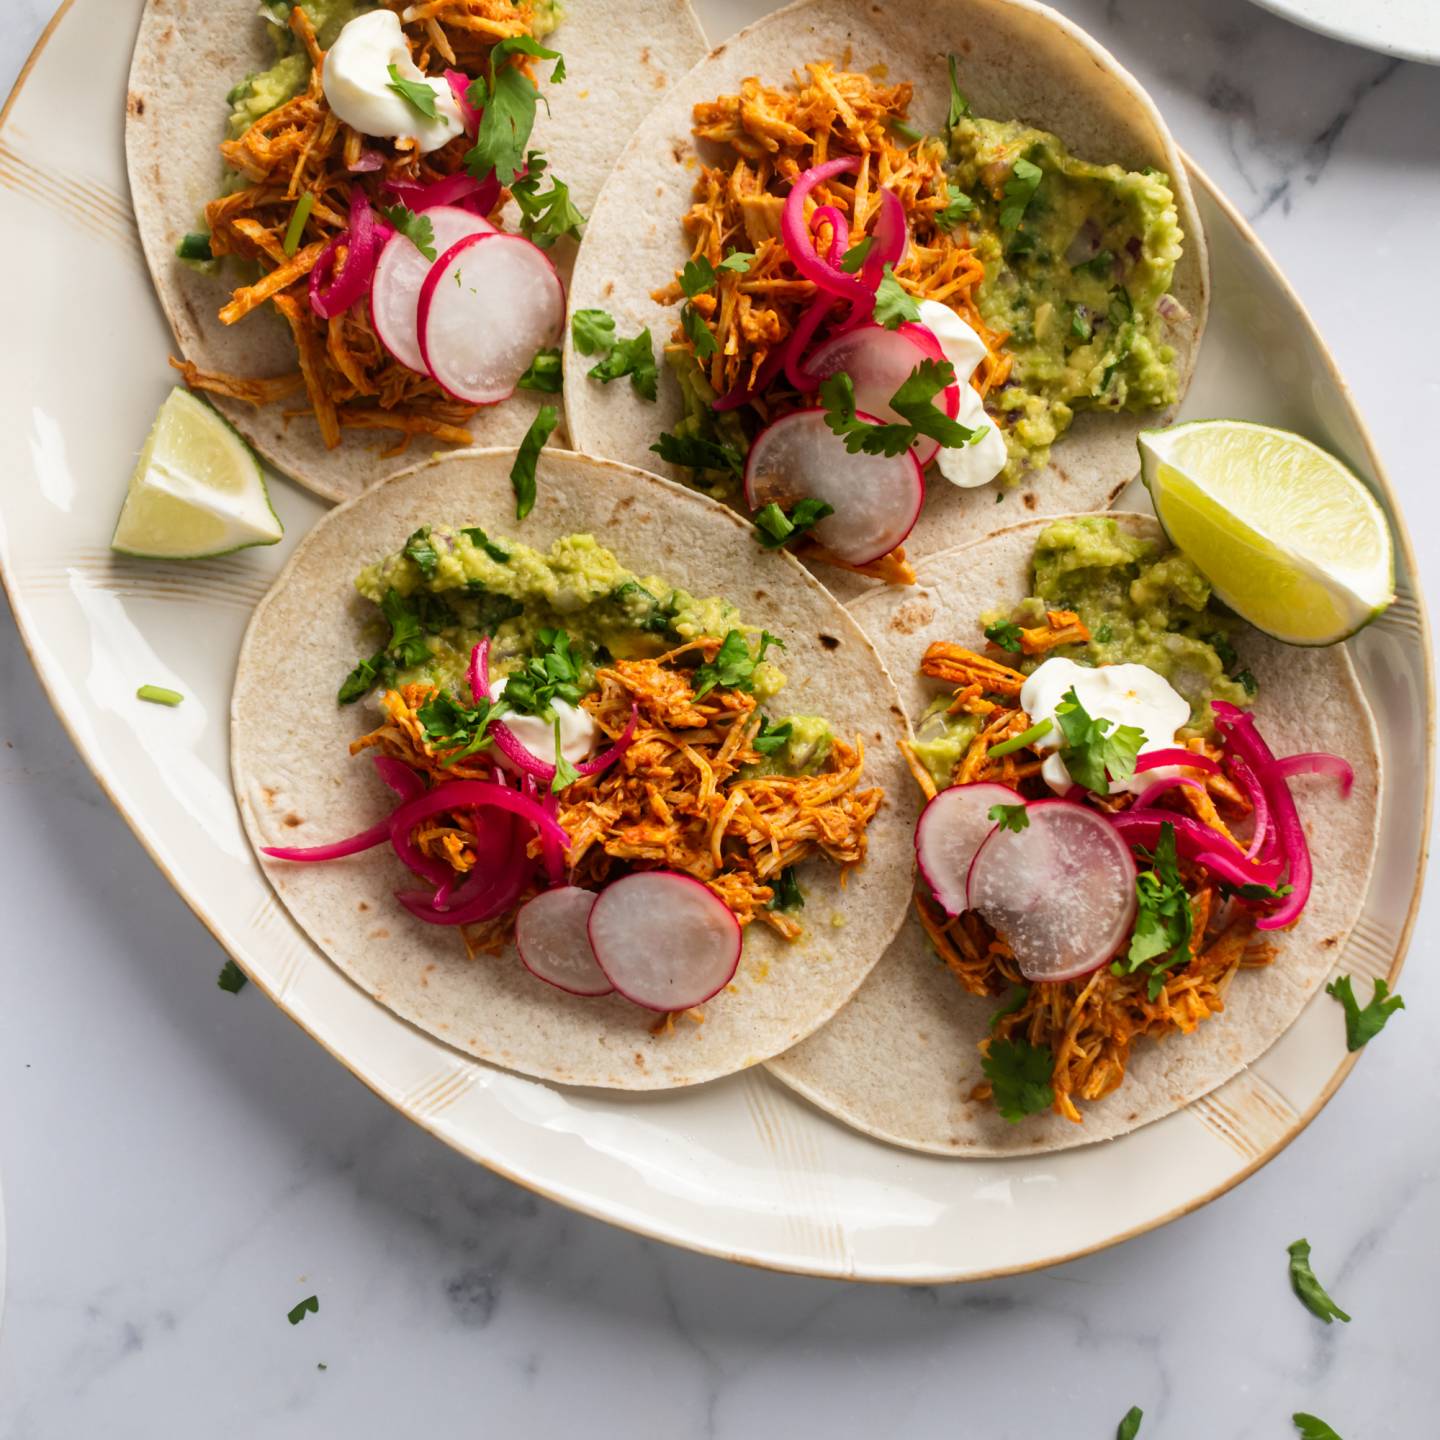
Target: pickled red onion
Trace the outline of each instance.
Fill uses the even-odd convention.
[[[847,274],[820,256],[815,249],[805,216],[805,202],[815,188],[837,175],[857,171],[860,164],[858,157],[844,156],[807,169],[795,180],[786,199],[781,216],[781,236],[791,260],[804,277],[810,280],[823,292],[848,300],[858,308],[864,306],[866,315],[873,306],[873,291],[860,279]]]
[[[362,188],[357,184],[350,189],[350,227],[326,243],[309,275],[308,290],[310,306],[322,319],[329,319],[346,311],[367,293],[383,241],[391,232],[390,227],[378,225]],[[342,244],[346,251],[344,263],[335,272],[335,257]]]

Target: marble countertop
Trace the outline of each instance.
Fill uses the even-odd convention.
[[[390,1111],[252,989],[234,998],[215,988],[221,952],[152,866],[61,734],[7,616],[0,624],[0,832],[10,837],[0,887],[8,928],[0,1022],[0,1162],[8,1235],[8,1287],[0,1345],[0,1438],[357,1436],[434,1433],[668,1437],[794,1434],[1105,1440],[1132,1403],[1145,1409],[1144,1440],[1292,1436],[1291,1411],[1314,1411],[1350,1440],[1434,1435],[1440,1407],[1437,1338],[1440,1054],[1425,1029],[1440,1000],[1432,922],[1440,907],[1435,874],[1402,985],[1408,1004],[1321,1117],[1285,1153],[1234,1193],[1156,1233],[1046,1273],[948,1290],[874,1288],[766,1274],[667,1249],[565,1211],[467,1163]],[[1440,575],[1440,513],[1432,438],[1440,397],[1432,306],[1386,277],[1432,273],[1440,225],[1440,71],[1342,47],[1238,0],[1059,0],[1151,87],[1182,143],[1255,224],[1333,344],[1405,503],[1424,573]],[[1355,1320],[1324,1327],[1289,1293],[1284,1246],[1303,1233],[1313,1242],[1317,1270]],[[49,16],[52,0],[0,0],[0,95]],[[313,1291],[322,1309],[293,1328],[285,1312]],[[1336,283],[1360,259],[1362,280]]]

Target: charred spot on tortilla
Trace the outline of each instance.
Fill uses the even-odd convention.
[[[285,814],[282,820],[282,824],[289,828],[296,828],[300,826],[304,823],[301,817],[292,812]]]
[[[819,642],[828,650],[834,650],[840,647],[841,642],[838,637],[823,632],[818,635]]]
[[[934,604],[928,597],[921,595],[908,600],[897,609],[889,621],[889,628],[901,634],[913,634],[934,619],[936,612]]]
[[[1032,491],[1027,491],[1022,497],[1022,502],[1025,508],[1032,511],[1036,508],[1038,501],[1036,494]]]

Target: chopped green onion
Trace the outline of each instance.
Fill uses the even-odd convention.
[[[179,692],[166,688],[147,684],[137,688],[136,697],[141,700],[173,707],[179,705],[184,699],[183,695]]]
[[[298,248],[305,224],[313,208],[315,198],[313,192],[305,192],[297,201],[283,238],[282,247],[286,256],[293,256]]]
[[[192,232],[184,235],[177,245],[176,252],[179,259],[199,262],[210,261],[215,258],[212,252],[209,232]]]
[[[1048,717],[1028,729],[990,748],[988,755],[999,758],[1023,748],[1046,735],[1053,729],[1053,721]]]

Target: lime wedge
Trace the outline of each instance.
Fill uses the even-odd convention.
[[[114,551],[148,558],[181,559],[217,556],[250,546],[275,544],[284,531],[271,506],[261,467],[253,452],[215,410],[184,388],[174,388],[164,402],[138,459],[112,540]]]
[[[1383,511],[1365,485],[1335,457],[1299,435],[1244,421],[1206,419],[1140,434],[1142,475],[1166,534],[1209,579],[1218,598],[1259,629],[1286,643],[1312,646],[1333,644],[1351,635],[1382,613],[1393,599],[1394,569],[1392,537]]]

